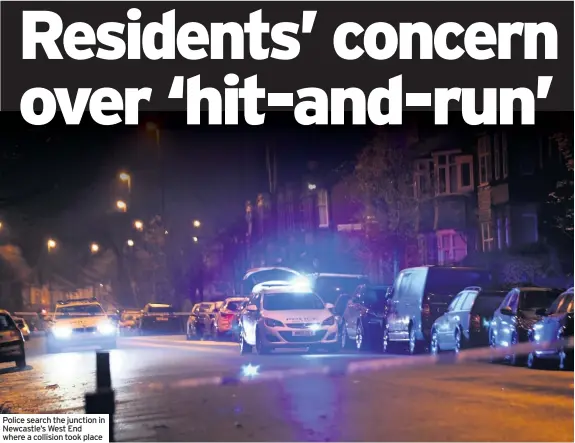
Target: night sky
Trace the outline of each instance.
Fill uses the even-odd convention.
[[[368,140],[372,130],[366,127],[322,128],[305,128],[296,124],[284,113],[269,113],[265,125],[261,127],[240,126],[192,127],[185,125],[185,113],[142,114],[140,127],[100,127],[88,122],[76,127],[56,123],[41,127],[33,127],[24,123],[16,113],[3,113],[1,140],[2,164],[0,168],[0,217],[17,218],[14,223],[41,233],[80,230],[111,208],[116,197],[112,186],[119,171],[128,170],[133,176],[134,198],[150,206],[159,201],[157,181],[159,159],[154,137],[146,131],[146,122],[155,121],[162,128],[161,145],[164,158],[167,211],[179,218],[199,218],[214,226],[225,226],[242,214],[245,201],[267,190],[266,147],[277,152],[279,182],[298,180],[306,170],[309,161],[316,161],[322,170],[328,170],[354,158]]]

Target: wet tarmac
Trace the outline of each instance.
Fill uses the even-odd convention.
[[[122,441],[573,441],[573,373],[550,370],[532,370],[485,363],[405,366],[401,363],[410,357],[348,352],[332,355],[313,355],[302,352],[293,352],[264,356],[240,356],[238,346],[232,343],[189,342],[180,336],[161,337],[127,337],[119,339],[118,349],[111,351],[111,371],[117,402],[116,428],[117,438]],[[93,349],[74,349],[58,354],[44,354],[44,337],[34,337],[27,345],[28,368],[20,371],[7,364],[0,364],[0,405],[6,412],[21,413],[57,412],[64,413],[83,412],[84,394],[95,389],[95,353]],[[314,375],[313,370],[327,367],[332,369],[343,368],[350,364],[372,359],[396,362],[401,366],[341,376]],[[274,380],[239,385],[215,386],[209,381],[216,376],[232,376],[244,373],[247,364],[263,376],[275,373]],[[309,369],[310,375],[281,378],[297,369]],[[207,380],[207,385],[193,387],[193,380]]]

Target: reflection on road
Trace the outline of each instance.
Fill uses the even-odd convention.
[[[325,366],[334,367],[363,359],[396,357],[351,352],[334,355],[312,355],[299,352],[284,352],[268,356],[240,356],[237,345],[232,343],[188,342],[182,337],[133,337],[120,339],[118,349],[111,352],[112,377],[118,400],[117,433],[120,439],[130,441],[476,441],[511,439],[517,441],[573,441],[573,372],[539,371],[483,363],[396,368],[341,377],[318,375],[236,386],[207,386],[191,389],[150,390],[155,385],[165,386],[180,380],[218,375],[241,375],[247,365],[259,366],[258,373]],[[30,370],[16,371],[9,365],[0,365],[0,400],[14,412],[82,412],[84,394],[94,389],[95,354],[93,350],[72,350],[59,354],[45,355],[43,339],[38,337],[27,343]]]

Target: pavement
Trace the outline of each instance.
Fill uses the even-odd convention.
[[[117,400],[116,437],[118,441],[349,441],[558,441],[573,442],[574,430],[573,373],[554,370],[534,370],[480,362],[432,364],[425,358],[348,352],[332,355],[314,355],[296,351],[263,356],[239,356],[238,344],[222,342],[189,342],[182,336],[122,337],[110,355],[112,378]],[[28,369],[17,370],[10,364],[0,364],[0,406],[11,413],[83,413],[84,393],[95,389],[95,353],[93,349],[68,351],[60,354],[44,354],[44,337],[34,337],[27,345]],[[246,365],[259,366],[259,374],[248,383],[215,385],[222,381],[214,377],[240,375]],[[360,369],[373,361],[384,367],[342,375],[326,375],[316,372],[325,367],[335,372],[350,365]],[[306,370],[309,374],[293,374],[294,370]]]

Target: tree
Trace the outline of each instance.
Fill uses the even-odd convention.
[[[413,184],[413,158],[408,148],[406,139],[399,134],[386,131],[378,134],[360,153],[352,179],[355,196],[363,201],[364,211],[364,217],[370,238],[371,250],[392,251],[395,275],[397,272],[399,258],[415,237],[418,214],[418,201],[414,193]]]
[[[574,198],[573,194],[574,186],[573,178],[574,168],[574,164],[573,147],[572,142],[565,133],[556,133],[550,138],[555,142],[560,153],[564,160],[566,169],[568,173],[568,177],[557,182],[555,190],[550,195],[551,203],[558,207],[559,214],[555,216],[555,226],[568,236],[573,239],[574,221]]]
[[[29,277],[31,270],[19,247],[11,244],[9,244],[0,246],[0,261],[6,263],[14,279],[20,281],[25,281]]]

